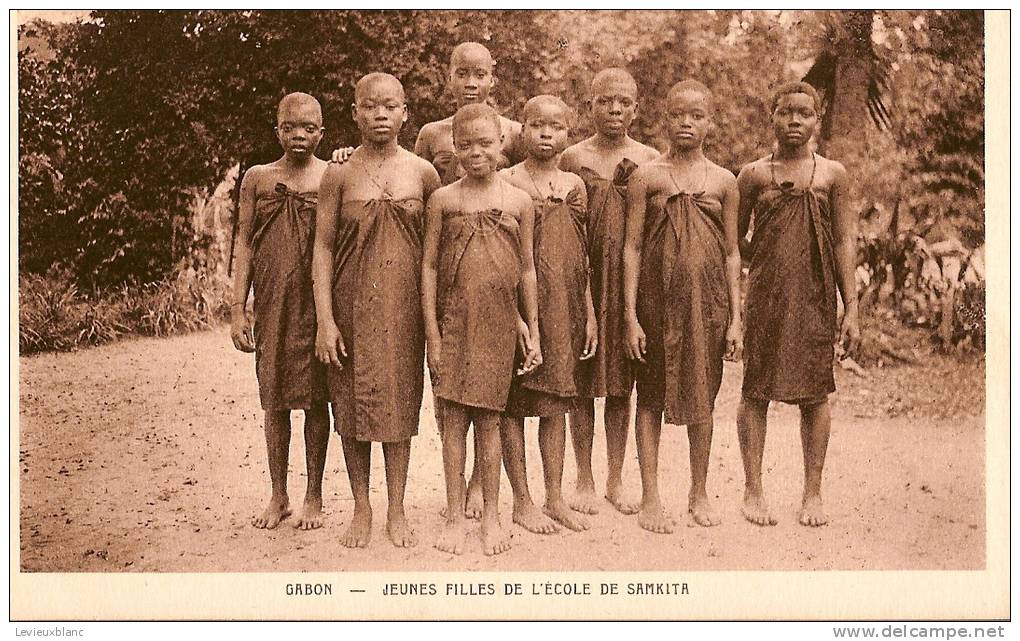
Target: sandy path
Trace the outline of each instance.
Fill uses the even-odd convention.
[[[655,535],[639,529],[635,517],[622,517],[605,504],[588,532],[536,536],[509,524],[509,486],[504,475],[500,509],[513,533],[513,550],[494,559],[482,556],[476,527],[465,555],[457,557],[430,548],[440,525],[439,510],[444,503],[441,460],[430,397],[422,409],[421,431],[414,443],[408,490],[408,515],[423,544],[411,550],[395,549],[384,531],[385,499],[381,449],[374,448],[372,495],[377,518],[368,550],[346,550],[337,541],[353,511],[339,439],[332,438],[325,472],[326,527],[314,532],[298,532],[286,522],[275,531],[255,531],[248,522],[268,496],[268,477],[252,358],[232,350],[226,329],[169,339],[134,340],[72,354],[49,354],[20,360],[21,567],[27,571],[145,571],[444,570],[979,569],[984,567],[984,416],[862,418],[858,401],[891,393],[840,374],[825,486],[831,525],[812,530],[795,524],[802,474],[796,409],[782,406],[772,409],[766,460],[766,486],[780,523],[775,528],[760,529],[744,522],[738,513],[743,478],[734,424],[740,369],[728,364],[718,406],[709,484],[724,523],[708,530],[683,521],[672,536]],[[669,506],[683,516],[688,481],[687,444],[683,429],[667,425],[663,431],[660,471]],[[298,506],[304,492],[302,437],[298,428],[292,441],[291,501]],[[542,497],[535,428],[528,429],[532,494]],[[624,474],[632,498],[640,496],[636,456],[631,434]],[[604,479],[604,438],[596,435],[596,481]],[[568,453],[565,488],[574,479],[573,455]],[[982,381],[984,370],[971,372],[971,380]]]

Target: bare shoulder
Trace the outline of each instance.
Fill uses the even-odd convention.
[[[532,206],[532,196],[526,191],[516,186],[511,182],[507,181],[507,187],[506,196],[508,201],[515,210],[522,211]]]
[[[443,186],[435,190],[429,198],[427,204],[430,209],[441,210],[448,206],[451,201],[453,189],[457,183],[454,183],[450,185]]]
[[[505,182],[515,188],[519,188],[523,182],[522,169],[522,163],[505,168],[499,171],[498,174]]]
[[[639,165],[644,164],[652,161],[661,156],[660,152],[654,148],[632,139],[633,144],[629,151],[636,157],[632,159]]]
[[[769,175],[768,168],[768,163],[771,157],[762,157],[743,166],[740,171],[737,178],[739,184],[748,187],[758,187],[764,183]]]
[[[713,178],[714,179],[724,184],[728,185],[732,183],[735,184],[736,178],[732,172],[725,168],[709,160],[709,169]]]
[[[637,181],[643,184],[647,184],[655,178],[661,171],[663,165],[656,159],[654,159],[638,166],[634,171],[631,177],[631,183]]]
[[[578,174],[568,171],[564,171],[560,170],[566,182],[570,185],[570,190],[579,189],[583,191],[586,189],[584,182]]]
[[[840,181],[845,180],[847,173],[845,166],[839,161],[823,157],[824,156],[817,156],[819,163],[819,167],[835,181]]]

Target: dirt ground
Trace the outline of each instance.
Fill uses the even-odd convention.
[[[325,479],[326,525],[318,531],[296,531],[287,520],[274,531],[255,530],[248,522],[268,498],[269,482],[252,357],[233,351],[226,328],[177,338],[130,340],[77,353],[44,355],[20,359],[20,560],[23,571],[156,572],[396,570],[802,570],[981,569],[985,566],[984,417],[984,363],[978,358],[955,360],[933,355],[926,366],[874,369],[867,380],[839,370],[824,490],[831,524],[812,530],[796,523],[802,476],[797,409],[780,405],[772,410],[765,460],[766,485],[779,525],[761,529],[743,521],[739,511],[743,480],[735,422],[741,366],[728,364],[717,408],[709,487],[724,523],[708,530],[683,519],[672,536],[641,531],[635,517],[623,517],[604,502],[589,531],[541,536],[509,524],[510,490],[504,474],[500,499],[504,525],[511,528],[513,549],[497,557],[483,557],[476,527],[462,557],[441,553],[430,546],[439,530],[444,499],[439,439],[427,391],[419,435],[414,441],[407,496],[408,516],[422,543],[414,549],[395,549],[384,534],[385,494],[381,449],[375,446],[371,486],[376,519],[369,548],[349,551],[337,542],[354,510],[338,437],[331,438]],[[672,511],[682,517],[688,484],[687,441],[683,428],[664,426],[659,473]],[[298,428],[291,443],[291,503],[299,505],[304,493],[303,439]],[[623,476],[632,499],[640,497],[637,462],[632,432]],[[535,427],[529,429],[529,479],[536,499],[542,496]],[[596,481],[601,484],[605,474],[604,436],[597,425],[595,456]],[[564,487],[573,483],[574,461],[568,453]]]

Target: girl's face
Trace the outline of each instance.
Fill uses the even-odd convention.
[[[462,167],[469,176],[476,178],[486,177],[497,170],[502,157],[502,144],[500,128],[496,122],[489,118],[477,118],[459,125],[454,131],[454,143],[455,153]]]
[[[813,98],[809,95],[804,93],[792,93],[779,96],[772,118],[775,135],[780,145],[787,147],[804,145],[809,141],[814,133],[818,123],[818,116]]]
[[[591,112],[594,125],[597,131],[604,136],[617,137],[626,134],[636,115],[637,108],[636,93],[633,87],[625,83],[613,82],[603,84],[594,93],[591,103]]]
[[[531,109],[526,118],[524,125],[524,138],[527,148],[527,152],[530,156],[543,160],[550,159],[563,150],[566,145],[568,134],[568,128],[567,117],[562,108],[556,104],[542,103]]]
[[[685,90],[672,95],[667,102],[666,121],[666,131],[672,146],[679,149],[696,149],[702,145],[711,127],[711,109],[708,99],[702,92],[695,90]]]
[[[383,82],[379,82],[367,88],[362,95],[358,96],[354,108],[354,119],[364,139],[373,143],[384,143],[396,138],[407,117],[407,110],[402,93],[398,87]]]
[[[286,154],[299,157],[307,157],[312,155],[322,139],[323,133],[321,111],[311,104],[301,104],[289,106],[279,113],[276,131],[278,139]]]
[[[471,52],[459,55],[451,63],[449,87],[459,105],[481,103],[485,102],[495,81],[492,71],[492,59],[480,52]]]

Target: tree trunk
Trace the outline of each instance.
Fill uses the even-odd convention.
[[[819,150],[826,156],[844,163],[849,171],[851,199],[856,200],[861,194],[859,182],[860,169],[857,165],[866,157],[867,145],[863,130],[867,126],[870,118],[867,105],[869,88],[874,62],[871,43],[873,10],[833,12],[833,51],[836,57],[833,89],[822,125]]]

